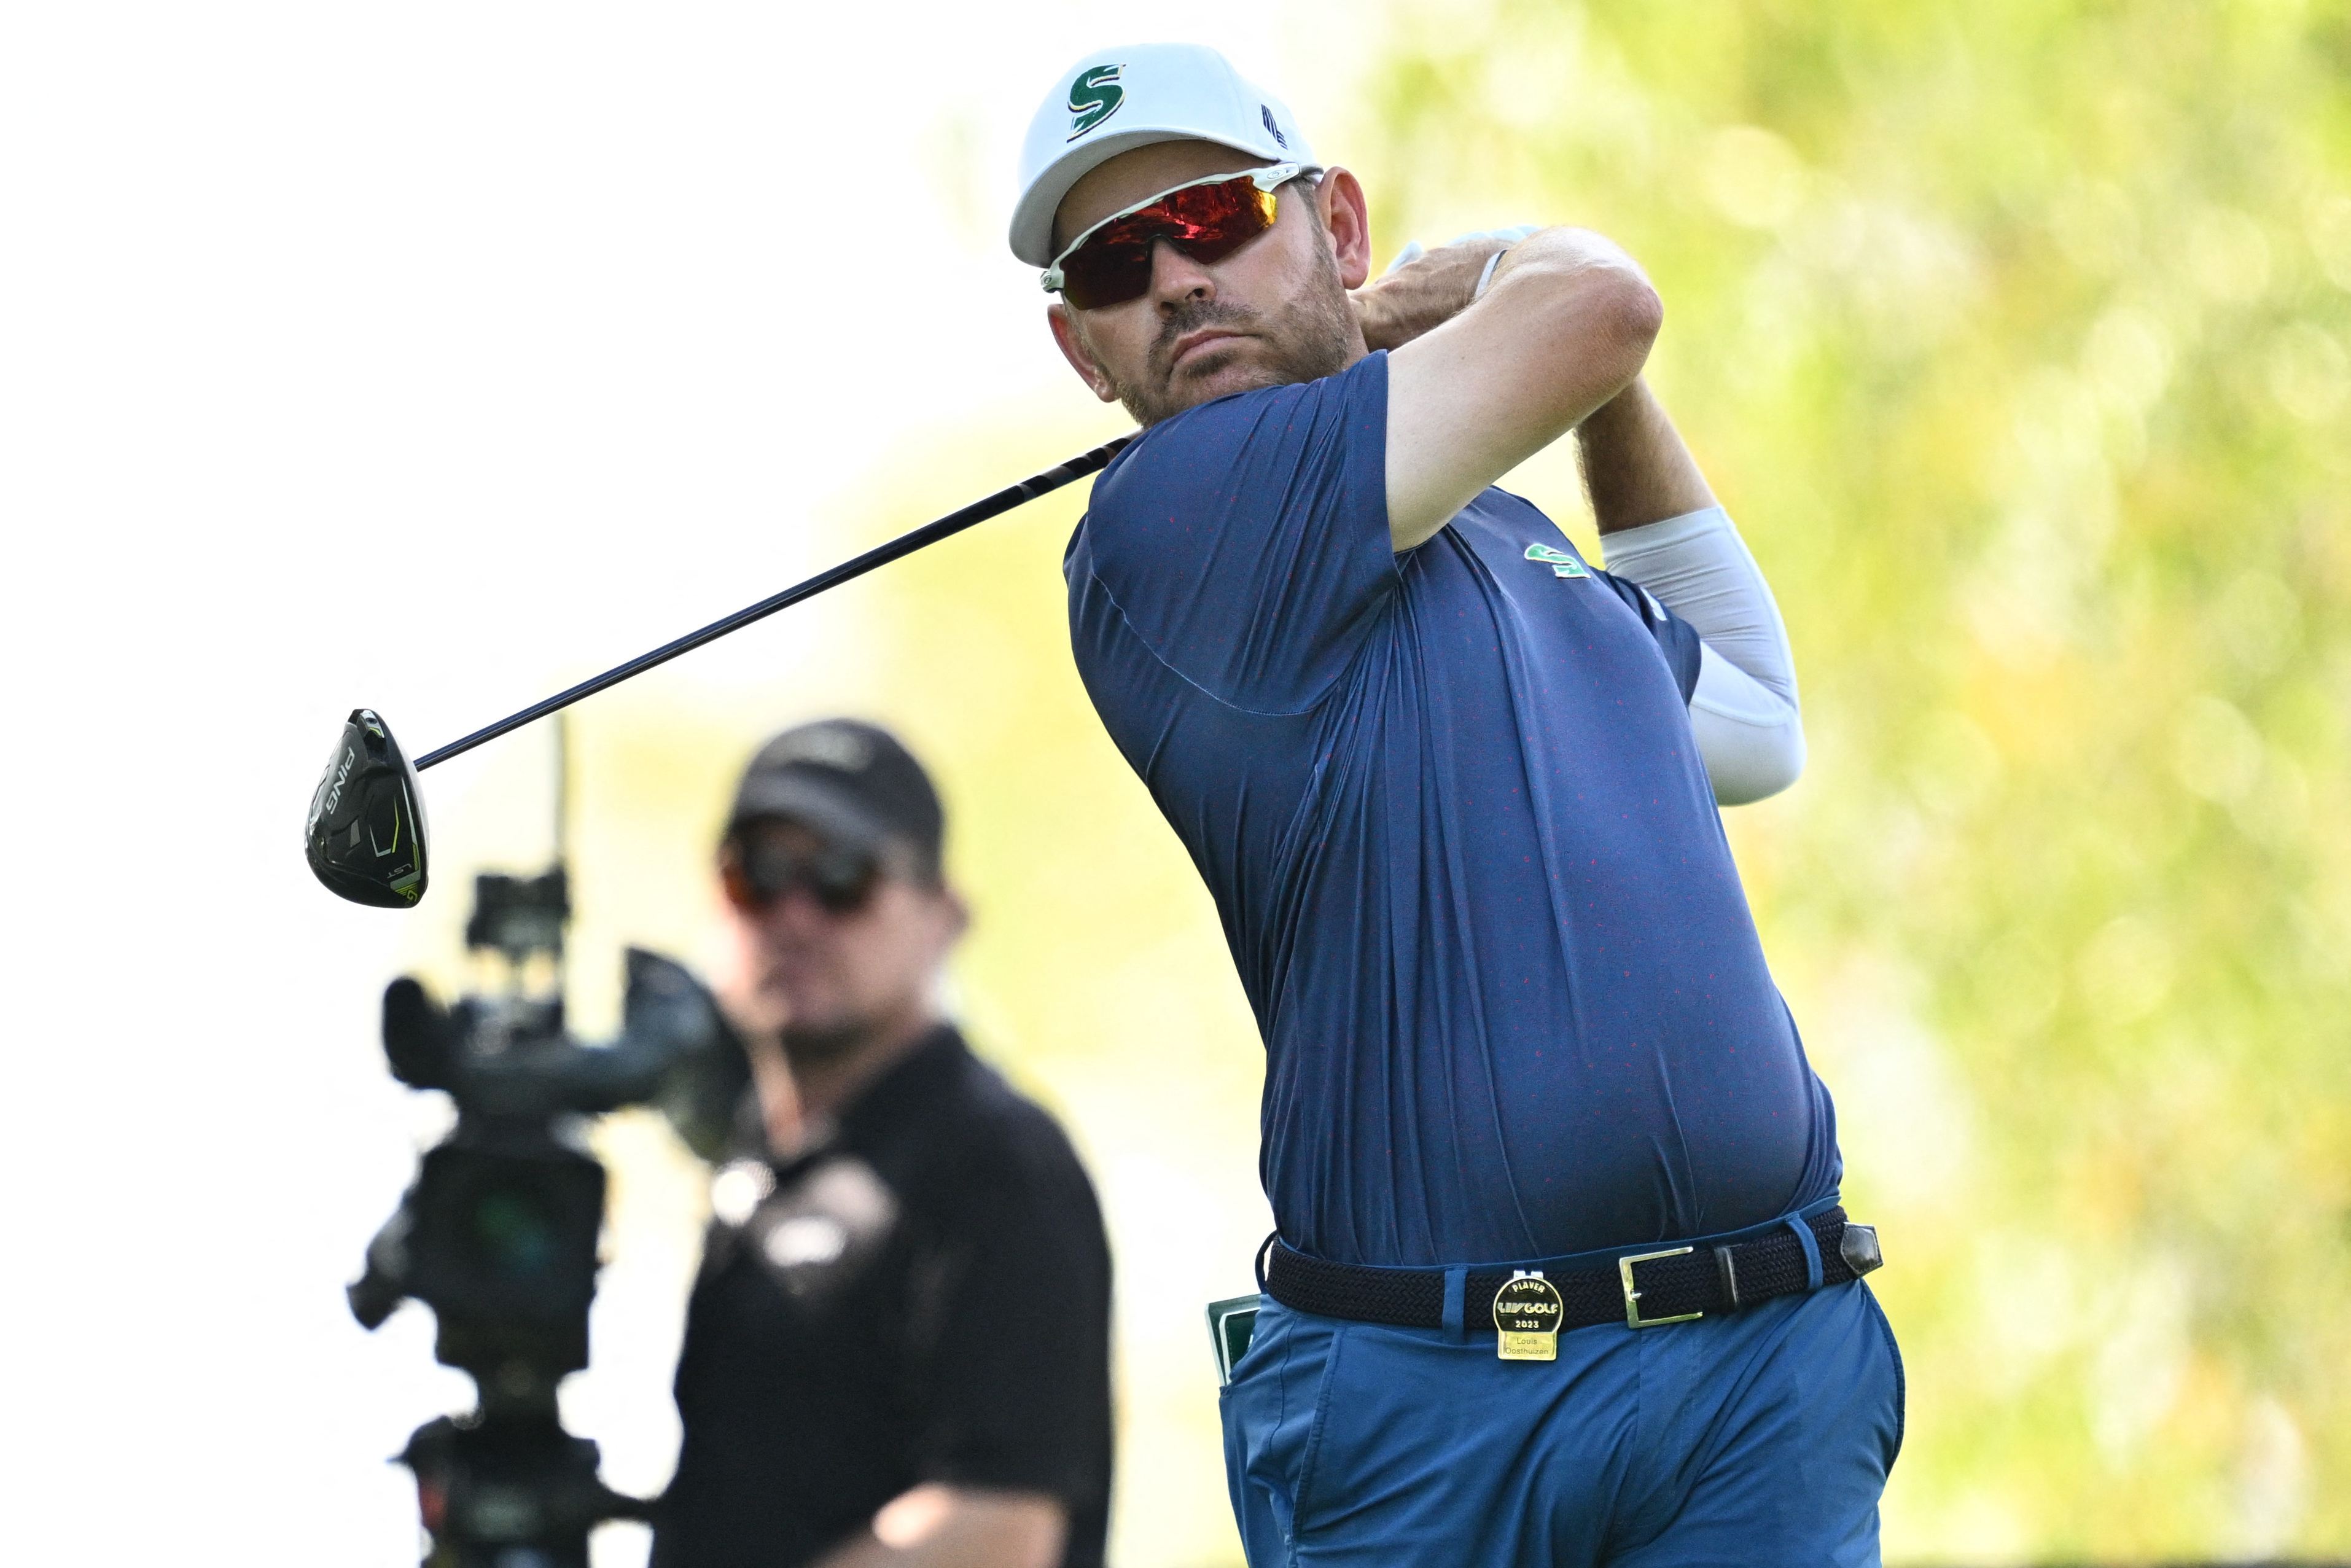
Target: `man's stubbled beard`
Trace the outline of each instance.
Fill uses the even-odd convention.
[[[1317,246],[1315,275],[1310,288],[1269,314],[1219,300],[1189,300],[1168,312],[1147,356],[1144,376],[1136,382],[1113,382],[1123,404],[1140,426],[1148,427],[1209,399],[1263,387],[1301,383],[1336,373],[1349,364],[1353,345],[1353,313],[1330,248]],[[1186,335],[1211,324],[1247,333],[1259,340],[1245,381],[1222,380],[1212,393],[1205,385],[1241,349],[1212,349],[1186,367],[1183,384],[1176,384],[1172,361],[1174,345]]]

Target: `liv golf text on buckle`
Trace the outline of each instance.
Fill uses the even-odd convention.
[[[1539,1272],[1519,1274],[1497,1290],[1492,1312],[1498,1334],[1498,1355],[1499,1359],[1551,1362],[1555,1360],[1558,1332],[1563,1318],[1563,1302],[1557,1290]]]

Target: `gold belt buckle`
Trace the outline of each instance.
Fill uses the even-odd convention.
[[[1619,1258],[1618,1265],[1625,1300],[1627,1327],[1635,1330],[1697,1320],[1705,1316],[1703,1311],[1665,1317],[1643,1318],[1638,1305],[1642,1292],[1635,1287],[1634,1270],[1635,1265],[1644,1262],[1687,1255],[1694,1251],[1693,1246],[1684,1247]]]

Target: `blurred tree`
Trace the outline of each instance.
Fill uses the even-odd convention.
[[[1887,1506],[1887,1552],[1898,1559],[2137,1558],[2351,1551],[2351,843],[2344,705],[2351,685],[2351,8],[2336,1],[2095,3],[1493,2],[1397,8],[1358,122],[1321,139],[1365,174],[1384,246],[1531,217],[1588,224],[1625,242],[1659,282],[1670,318],[1652,373],[1771,575],[1797,642],[1814,755],[1801,787],[1732,822],[1768,946],[1841,1108],[1853,1205],[1886,1225],[1891,1266],[1878,1279],[1909,1355],[1911,1429]],[[1525,484],[1572,522],[1573,485],[1554,460]]]

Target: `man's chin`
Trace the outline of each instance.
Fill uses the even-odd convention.
[[[1139,423],[1154,423],[1221,397],[1289,383],[1298,380],[1237,350],[1208,364],[1188,365],[1178,371],[1155,395],[1139,400],[1132,396],[1122,399]]]
[[[804,1010],[781,1030],[781,1041],[787,1057],[798,1068],[820,1067],[854,1054],[872,1033],[871,1020],[835,1014],[813,1016]]]
[[[1281,383],[1290,379],[1270,343],[1259,337],[1230,337],[1196,350],[1175,367],[1171,380],[1178,390],[1199,386],[1198,401]]]

